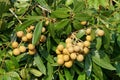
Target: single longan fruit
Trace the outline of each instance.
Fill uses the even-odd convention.
[[[23,31],[19,31],[16,33],[17,37],[21,38],[24,34],[24,32]]]
[[[20,50],[17,48],[16,47],[13,51],[14,56],[15,55],[19,55],[20,54]]]
[[[31,29],[30,28],[27,28],[26,32],[29,32],[27,33],[31,32]]]
[[[57,58],[63,59],[63,54],[59,54],[58,56],[57,54]]]
[[[86,25],[87,23],[87,21],[81,21],[80,24],[82,25]]]
[[[79,42],[76,44],[82,48],[84,47],[84,43],[83,42]]]
[[[80,53],[77,57],[77,61],[82,62],[84,60],[84,56],[81,54]]]
[[[69,61],[68,61],[64,63],[65,67],[69,68],[72,67],[73,63],[71,60]]]
[[[56,54],[58,54],[58,55],[62,53],[57,49],[56,50]]]
[[[26,51],[26,47],[24,46],[20,46],[19,48],[20,52],[25,52]]]
[[[76,46],[73,47],[75,52],[79,52],[80,51],[80,47],[76,45]]]
[[[86,33],[87,35],[91,34],[91,30],[92,32],[91,28],[87,28],[89,29],[86,29]]]
[[[70,58],[69,55],[63,55],[64,62],[65,61],[69,61]]]
[[[92,41],[92,37],[89,35],[87,35],[86,38],[87,41]]]
[[[49,20],[46,20],[45,22],[45,26],[48,26],[49,22]]]
[[[36,53],[36,49],[32,49],[34,50],[30,50],[28,51],[29,55],[34,55]]]
[[[34,50],[35,49],[35,45],[31,44],[29,44],[28,47],[29,50]]]
[[[104,31],[102,30],[97,30],[97,35],[100,36],[104,36]]]
[[[33,35],[32,33],[27,33],[26,35],[27,39],[32,39]]]
[[[85,46],[83,50],[84,54],[88,54],[89,50],[90,49],[86,47]]]
[[[69,53],[68,49],[64,48],[63,50],[63,54],[69,54]]]
[[[75,53],[71,53],[70,56],[71,59],[74,60],[77,58],[77,54]]]
[[[57,61],[58,65],[63,65],[64,64],[64,60],[60,58],[58,58]]]
[[[23,36],[22,39],[22,41],[27,42],[28,40],[26,36]]]
[[[30,29],[33,30],[34,30],[35,26],[30,26]]]
[[[40,42],[45,42],[46,40],[46,36],[45,35],[41,35],[40,40]]]
[[[74,51],[73,47],[69,47],[68,49],[69,53],[75,52]]]
[[[42,32],[43,34],[46,30],[46,28],[44,27],[42,27]]]
[[[59,51],[63,51],[64,47],[62,44],[59,44],[57,47],[57,48]]]
[[[73,46],[72,43],[66,43],[66,48],[72,47]]]
[[[12,48],[17,48],[18,46],[18,42],[12,42]]]
[[[84,41],[84,45],[85,47],[89,47],[91,43],[88,41]]]
[[[70,38],[68,38],[64,41],[67,43],[72,43],[72,39]]]

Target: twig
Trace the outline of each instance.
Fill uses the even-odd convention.
[[[40,5],[36,5],[43,10],[47,11],[47,12],[51,13],[51,11],[45,8]]]
[[[22,24],[22,23],[18,17],[13,11],[14,10],[10,9],[8,10],[13,14],[20,24]]]

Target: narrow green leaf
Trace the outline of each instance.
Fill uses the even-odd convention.
[[[21,79],[18,73],[13,71],[9,72],[6,74],[11,77],[13,79],[17,80],[21,80]]]
[[[38,23],[35,28],[33,35],[32,42],[32,44],[36,45],[39,40],[39,39],[41,35],[42,27],[42,21],[38,22]]]
[[[102,38],[101,37],[97,37],[96,40],[96,48],[98,51],[101,47],[102,43]]]
[[[93,64],[93,71],[96,76],[101,80],[103,80],[103,74],[102,70],[99,66],[94,63]]]
[[[120,35],[118,35],[117,39],[117,43],[120,48]]]
[[[73,23],[73,27],[77,30],[84,28],[83,27],[80,23],[80,21],[79,20],[75,20],[71,23]]]
[[[28,16],[24,19],[31,20],[37,20],[37,21],[44,18],[43,16]]]
[[[61,22],[56,23],[55,27],[53,28],[58,31],[62,29],[69,23],[69,19],[64,19],[60,21]]]
[[[85,71],[88,77],[90,77],[92,69],[92,63],[91,56],[92,55],[88,54],[85,59]]]
[[[99,51],[99,53],[96,49],[96,51],[93,51],[92,54],[92,58],[93,62],[102,67],[103,68],[110,70],[116,70],[115,67],[114,67],[110,64],[110,60],[107,60],[110,58],[106,55],[108,54],[106,54],[102,51]]]
[[[36,21],[32,20],[29,20],[27,21],[26,21],[22,24],[21,24],[14,29],[17,31],[24,30],[28,27],[34,22]]]
[[[85,30],[81,29],[83,30],[79,30],[79,31],[76,35],[77,38],[80,38],[84,36],[85,34]]]
[[[53,76],[53,67],[48,61],[47,65],[47,69],[48,77],[47,76],[46,80],[52,80]]]
[[[47,39],[46,46],[47,44],[47,50],[49,54],[51,47],[51,41],[49,36]]]
[[[59,80],[65,80],[62,74],[59,72]]]
[[[77,80],[86,80],[85,75],[85,73],[83,72],[78,76]]]
[[[65,76],[66,80],[73,80],[72,76],[70,72],[67,68],[64,68]]]
[[[37,53],[34,57],[34,61],[36,64],[38,68],[42,73],[46,75],[46,69],[45,65],[44,65],[42,60],[41,59],[41,58]]]
[[[67,27],[66,31],[65,31],[68,36],[70,34],[72,30],[72,26],[69,24]]]
[[[39,70],[35,69],[30,69],[30,71],[34,76],[38,77],[42,76],[42,74]]]
[[[120,77],[120,62],[115,62],[116,71],[118,76]]]

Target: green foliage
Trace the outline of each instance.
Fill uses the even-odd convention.
[[[115,80],[119,80],[120,78],[120,56],[119,52],[120,44],[120,5],[120,1],[118,0],[0,0],[0,80],[110,80],[108,79]],[[85,41],[86,39],[86,35],[90,35],[92,37],[92,41],[90,41],[91,45],[87,48],[90,50],[88,54],[84,55],[84,61],[80,62],[79,62],[75,60],[71,68],[67,68],[63,65],[64,66],[59,66],[57,63],[57,56],[55,51],[57,47],[57,45],[61,43],[65,45],[64,41],[65,43],[66,38],[70,37],[72,33],[76,33],[74,36],[81,41]],[[18,31],[22,31],[26,33],[26,29],[31,25],[35,25],[35,29],[30,33],[33,33],[33,37],[31,41],[31,43],[35,45],[36,50],[36,54],[34,55],[29,55],[28,52],[24,52],[17,56],[13,55],[13,49],[11,45],[12,41],[17,41],[21,44],[18,45],[28,45],[30,40],[27,42],[22,42],[19,40],[21,39],[16,37],[16,32]],[[45,42],[39,42],[40,36],[45,34],[46,38]],[[97,30],[100,29],[104,31],[104,35],[102,36],[98,36],[97,34]],[[86,34],[86,30],[87,28],[91,28],[92,29],[91,34]],[[42,27],[45,27],[46,31],[42,32]],[[86,21],[87,23],[83,25],[84,24],[81,24],[82,21]]]

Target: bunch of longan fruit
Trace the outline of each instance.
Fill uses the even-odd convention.
[[[24,31],[18,31],[16,32],[17,40],[12,42],[13,54],[15,55],[19,55],[21,53],[28,52],[29,55],[34,55],[36,53],[36,49],[34,44],[32,44],[33,33],[35,26],[31,26],[29,27]],[[43,34],[41,34],[39,41],[39,43],[41,43],[45,42],[46,38],[47,37]],[[45,33],[46,32],[46,28],[44,27],[42,27],[42,33]],[[20,41],[17,41],[18,40]]]
[[[90,50],[90,46],[91,44],[92,38],[90,34],[91,34],[91,30],[93,30],[91,28],[87,28],[86,31],[86,36],[84,41],[80,39],[77,38],[75,34],[74,36],[74,33],[69,37],[65,40],[65,45],[61,44],[58,45],[56,49],[57,59],[57,61],[58,65],[67,67],[68,68],[72,67],[74,61],[76,60],[80,62],[82,62],[84,60],[84,56],[88,54]],[[102,30],[98,30],[96,34],[99,36],[103,36],[104,35],[104,31]]]

